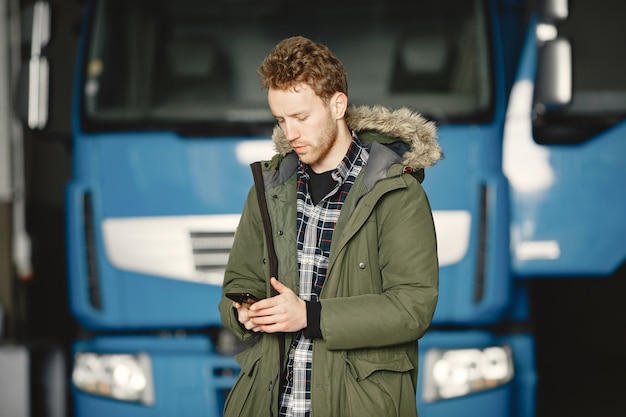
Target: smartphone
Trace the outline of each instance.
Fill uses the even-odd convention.
[[[241,292],[243,293],[227,293],[226,296],[230,299],[238,303],[243,304],[248,304],[250,305],[261,299],[252,294],[245,292]]]

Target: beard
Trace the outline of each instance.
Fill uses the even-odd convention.
[[[315,142],[315,146],[311,146],[309,150],[306,154],[298,154],[299,157],[302,162],[311,166],[325,159],[329,154],[337,141],[338,132],[338,128],[335,121],[329,115],[327,121]]]

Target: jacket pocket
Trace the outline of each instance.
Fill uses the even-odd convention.
[[[264,410],[269,410],[269,397],[266,390],[260,389],[259,384],[266,384],[269,382],[260,380],[259,376],[260,374],[261,359],[263,355],[262,343],[258,343],[234,357],[240,366],[241,371],[233,387],[229,393],[224,406],[224,417],[262,415]]]
[[[412,377],[414,366],[404,351],[398,351],[374,350],[343,355],[345,362],[343,387],[345,391],[343,397],[343,416],[355,416],[406,417],[417,416],[415,397],[416,393]]]

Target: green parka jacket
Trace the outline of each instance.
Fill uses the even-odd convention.
[[[370,158],[346,198],[334,232],[326,280],[320,297],[322,338],[314,341],[312,383],[312,415],[316,417],[416,416],[416,395],[418,360],[417,340],[422,337],[430,324],[438,298],[438,264],[435,232],[429,202],[420,184],[424,170],[442,157],[434,124],[407,109],[392,111],[382,107],[351,107],[346,114],[346,121],[370,151]],[[230,300],[223,296],[219,306],[223,324],[242,340],[251,340],[252,346],[235,357],[241,367],[241,373],[226,402],[224,416],[278,416],[278,376],[280,372],[278,338],[275,334],[258,334],[245,330],[239,323]],[[277,127],[272,135],[278,155],[262,164],[268,205],[279,267],[279,279],[298,295],[299,287],[296,236],[296,185],[297,155],[292,152],[281,130]],[[267,297],[271,294],[266,246],[258,202],[252,188],[245,204],[225,274],[223,293],[244,291]],[[295,335],[285,334],[285,352]]]

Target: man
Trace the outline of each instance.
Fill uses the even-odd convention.
[[[424,169],[442,157],[434,125],[406,109],[393,112],[383,108],[348,107],[346,73],[340,61],[326,47],[299,36],[281,41],[261,64],[259,72],[272,112],[278,123],[273,135],[278,155],[262,164],[265,193],[279,269],[278,277],[270,277],[260,205],[252,189],[246,201],[225,274],[223,293],[248,292],[263,299],[251,304],[234,302],[223,296],[219,307],[224,325],[242,340],[256,338],[251,347],[236,357],[242,371],[225,404],[225,416],[313,416],[317,417],[416,416],[416,392],[418,357],[417,340],[424,335],[433,315],[438,295],[438,268],[435,233],[430,206],[420,183]]]

